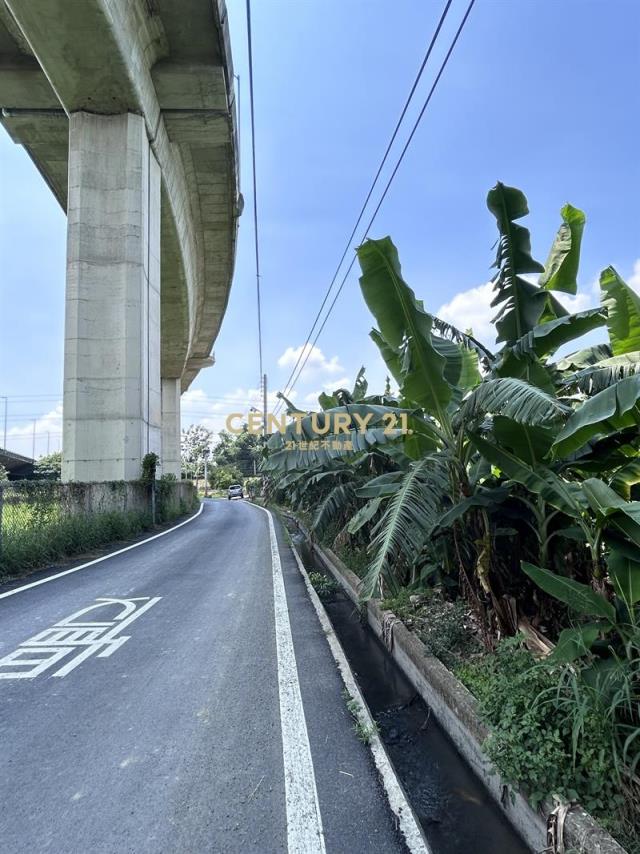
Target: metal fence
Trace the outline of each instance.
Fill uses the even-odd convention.
[[[117,540],[124,539],[159,523],[168,521],[193,509],[198,502],[194,485],[187,481],[157,481],[151,484],[138,482],[74,483],[26,480],[0,482],[0,575],[15,574],[26,568],[37,566]]]

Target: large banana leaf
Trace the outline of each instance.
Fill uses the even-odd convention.
[[[495,322],[498,334],[498,341],[513,343],[535,327],[541,317],[549,293],[522,277],[526,273],[544,272],[544,267],[532,258],[529,230],[514,221],[529,213],[526,197],[521,191],[498,182],[487,195],[487,206],[496,218],[499,232],[499,238],[495,266],[498,270],[493,280],[495,296],[491,306],[500,306]]]
[[[577,290],[577,274],[578,270],[582,235],[586,218],[584,212],[567,203],[561,210],[563,222],[557,233],[544,269],[538,284],[545,289],[562,291],[566,293],[575,294]]]
[[[609,358],[605,358],[592,365],[570,374],[564,376],[561,382],[562,386],[593,395],[613,385],[620,380],[640,372],[640,351],[633,351],[625,354]]]
[[[403,377],[402,374],[402,362],[399,349],[390,346],[386,340],[377,329],[372,329],[369,334],[371,338],[378,347],[381,355],[388,369],[398,386],[401,386]]]
[[[612,549],[608,555],[607,564],[610,579],[618,596],[624,600],[630,610],[636,603],[640,602],[640,561],[631,557],[621,550]]]
[[[583,615],[603,617],[614,623],[616,614],[613,605],[589,586],[526,562],[522,562],[521,566],[524,572],[544,591],[566,604],[576,612]]]
[[[630,500],[631,496],[631,487],[640,484],[640,456],[636,450],[636,455],[631,458],[617,469],[611,481],[611,486],[623,499]]]
[[[613,386],[602,391],[585,401],[571,416],[558,436],[553,447],[553,453],[556,458],[568,455],[580,448],[590,439],[595,436],[607,436],[620,430],[640,423],[640,373],[619,381]]]
[[[444,377],[454,391],[452,401],[457,397],[461,399],[462,393],[476,386],[481,380],[478,357],[476,352],[444,337],[432,335],[432,344],[435,350],[445,358]]]
[[[267,443],[268,454],[262,464],[262,470],[284,472],[325,465],[335,460],[353,458],[376,447],[399,442],[412,457],[411,449],[422,454],[435,450],[441,444],[441,437],[431,422],[414,411],[396,407],[359,403],[354,403],[307,415],[301,418],[288,424],[284,433],[277,432],[271,435]],[[351,417],[348,432],[335,433],[322,432],[326,424],[335,425],[335,416],[342,413]],[[401,433],[399,419],[401,415],[406,419],[409,435]],[[368,419],[365,430],[361,425]],[[307,443],[301,449],[300,443]],[[318,426],[320,433],[313,429]],[[392,419],[396,419],[394,428]]]
[[[484,381],[469,394],[461,406],[459,417],[461,423],[475,422],[487,415],[501,415],[521,424],[537,426],[551,425],[563,419],[570,410],[565,404],[541,389],[522,380],[508,377],[488,380]]]
[[[457,386],[461,392],[465,392],[477,386],[482,380],[482,376],[479,369],[478,358],[475,352],[460,346],[461,358],[462,361],[460,374],[457,381]]]
[[[585,655],[590,649],[602,631],[608,625],[599,623],[592,623],[573,628],[565,629],[560,633],[556,646],[551,654],[546,660],[550,663],[569,663]]]
[[[517,457],[528,465],[534,468],[541,464],[547,455],[558,431],[558,427],[526,426],[513,420],[501,416],[497,416],[493,418],[492,435],[497,445],[514,453]]]
[[[597,344],[573,353],[557,362],[557,368],[562,371],[571,370],[577,370],[594,365],[599,362],[612,356],[611,347],[607,344]]]
[[[489,369],[495,358],[494,354],[471,334],[468,332],[463,332],[456,327],[436,316],[432,316],[433,328],[443,337],[447,338],[461,345],[467,349],[475,351],[485,367]]]
[[[572,315],[565,315],[537,325],[511,346],[504,347],[499,360],[494,367],[494,373],[502,377],[520,378],[550,393],[555,393],[557,379],[555,366],[541,362],[544,357],[553,353],[561,346],[593,329],[606,323],[606,312],[602,309],[592,309]]]
[[[352,517],[347,526],[348,533],[352,535],[356,533],[366,524],[372,520],[377,513],[383,500],[383,497],[376,497],[371,499]]]
[[[321,502],[317,509],[312,526],[315,533],[320,537],[327,528],[334,520],[343,518],[355,500],[355,491],[352,484],[346,483],[334,487]]]
[[[431,337],[432,318],[424,310],[409,286],[403,281],[397,250],[390,237],[378,240],[367,240],[357,251],[362,273],[360,284],[365,301],[376,319],[382,336],[387,344],[397,352],[402,352],[402,392],[404,397],[422,406],[442,423],[446,420],[444,413],[453,391],[445,377],[446,359],[433,345]]]
[[[357,495],[360,498],[370,498],[387,497],[396,493],[400,487],[400,483],[405,475],[405,472],[398,471],[384,473],[370,480],[365,484],[358,488]]]
[[[575,518],[579,518],[588,504],[578,484],[568,482],[551,470],[543,466],[533,469],[512,453],[475,434],[471,434],[471,440],[480,453],[494,466],[498,467],[507,477],[523,485],[530,491],[542,497],[548,504]]]
[[[485,508],[495,508],[508,498],[509,494],[509,490],[507,486],[503,486],[491,489],[480,488],[472,495],[461,500],[441,516],[436,527],[440,530],[448,528],[461,518],[471,509],[480,507]]]
[[[530,354],[540,357],[554,353],[557,349],[570,341],[580,337],[598,327],[604,326],[607,321],[607,311],[602,308],[594,308],[577,313],[561,317],[536,326],[517,341],[506,351],[515,358]]]
[[[388,503],[385,513],[377,527],[378,531],[370,547],[375,556],[362,583],[361,598],[365,600],[380,594],[382,580],[391,592],[398,590],[397,568],[399,561],[411,566],[420,554],[440,516],[442,503],[449,487],[446,466],[443,455],[433,455],[411,465],[404,475],[394,495]]]
[[[619,533],[623,535],[637,547],[640,547],[640,502],[625,501],[619,494],[602,481],[596,478],[588,478],[582,485],[583,490],[592,509],[596,514],[600,524],[612,527]]]
[[[600,278],[600,285],[602,293],[602,304],[607,310],[609,335],[613,356],[619,356],[631,352],[640,350],[640,298],[621,278],[613,267],[609,267],[602,271]]]

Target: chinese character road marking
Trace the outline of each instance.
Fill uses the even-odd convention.
[[[143,597],[127,599],[100,598],[93,604],[60,621],[50,628],[41,632],[24,642],[13,652],[0,659],[0,679],[17,679],[34,678],[55,665],[63,658],[68,657],[67,663],[50,675],[60,677],[65,676],[86,659],[93,655],[103,658],[108,657],[130,638],[119,633],[159,601],[161,597]],[[118,613],[109,621],[95,621],[86,618],[89,613],[97,611],[99,616],[101,610],[115,607],[119,608]]]

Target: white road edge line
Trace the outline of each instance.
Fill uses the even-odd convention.
[[[76,572],[121,554],[164,536],[191,522],[201,514],[203,509],[204,504],[201,502],[199,510],[192,516],[171,528],[128,546],[78,566],[55,574],[31,583],[21,586],[0,594],[0,599],[5,598]]]
[[[372,735],[369,744],[376,767],[380,775],[391,809],[397,818],[400,831],[411,854],[432,854],[381,740],[374,720],[358,685],[352,670],[323,605],[311,583],[309,577],[295,546],[291,543],[291,548],[315,610],[346,689],[353,699],[359,704],[358,717],[360,722]]]
[[[312,757],[301,694],[280,558],[272,514],[268,509],[255,505],[268,515],[272,563],[278,678],[285,785],[288,854],[325,854],[326,850]]]

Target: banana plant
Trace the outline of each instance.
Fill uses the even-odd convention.
[[[518,377],[500,376],[494,371],[482,377],[481,369],[493,368],[497,359],[471,336],[455,329],[429,314],[402,277],[397,250],[389,238],[368,241],[357,250],[362,272],[360,282],[363,296],[379,325],[370,335],[378,345],[383,358],[400,385],[400,399],[422,409],[426,417],[432,420],[440,440],[438,448],[429,452],[427,468],[447,471],[447,477],[421,478],[424,467],[421,460],[401,478],[397,478],[391,499],[375,494],[374,499],[387,500],[387,508],[372,541],[373,560],[364,587],[366,594],[378,589],[382,577],[389,587],[393,564],[405,561],[410,551],[417,557],[435,529],[443,530],[439,521],[451,506],[466,501],[471,489],[467,471],[473,449],[469,441],[470,425],[497,418],[505,425],[515,425],[521,432],[554,424],[559,428],[570,409],[542,388]],[[540,315],[548,301],[548,292],[517,280],[520,273],[537,267],[521,252],[510,252],[512,239],[528,244],[527,230],[513,224],[511,210],[502,221],[506,224],[498,257],[499,269],[495,282],[502,304],[501,317],[519,333],[536,327],[537,312],[524,312],[519,320],[512,316],[521,291],[539,293]],[[456,550],[469,553],[468,543],[462,544],[466,532],[451,515]],[[593,327],[592,315],[574,322],[571,336]],[[561,344],[570,337],[564,331],[555,336]],[[484,573],[483,585],[490,594],[490,583]],[[516,191],[501,194],[512,200]],[[562,326],[572,327],[563,317]],[[597,321],[604,322],[603,316],[598,314]]]
[[[516,500],[529,512],[543,565],[556,539],[571,530],[584,544],[600,574],[604,573],[598,537],[589,517],[594,513],[580,484],[586,473],[594,473],[626,499],[640,479],[636,439],[624,432],[637,424],[636,366],[640,352],[640,302],[611,267],[602,273],[602,306],[570,315],[555,294],[575,294],[585,214],[568,204],[561,209],[561,224],[544,266],[533,258],[529,231],[519,222],[529,211],[523,192],[499,183],[488,193],[487,206],[497,220],[498,241],[493,282],[499,350],[494,353],[468,331],[464,332],[429,313],[402,276],[398,252],[390,238],[368,240],[357,249],[362,294],[377,323],[370,334],[398,388],[398,395],[370,395],[361,369],[352,390],[340,389],[319,398],[323,413],[297,413],[297,423],[269,439],[265,471],[286,477],[306,468],[319,473],[344,463],[355,468],[374,450],[388,461],[388,468],[363,481],[337,479],[319,500],[319,525],[347,500],[354,509],[345,530],[357,537],[368,531],[372,558],[364,586],[366,595],[379,595],[411,577],[437,541],[439,556],[446,541],[453,551],[448,561],[469,577],[478,576],[482,588],[491,600],[491,545],[501,526],[493,521]],[[610,340],[554,362],[557,349],[595,329],[607,326]],[[338,414],[348,415],[347,447],[334,450],[334,433],[324,431],[325,421]],[[388,418],[403,418],[406,430],[388,430]],[[285,446],[301,434],[308,447],[292,450]],[[607,378],[616,380],[615,392],[598,386]]]

